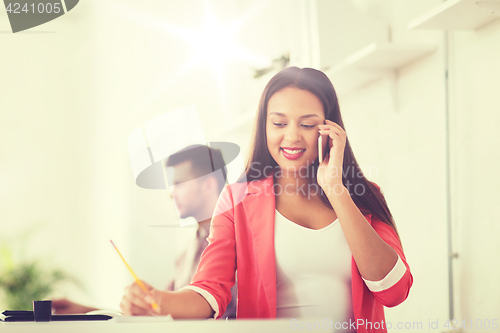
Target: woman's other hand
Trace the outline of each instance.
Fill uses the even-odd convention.
[[[149,315],[157,315],[161,314],[161,301],[163,297],[163,292],[154,288],[145,282],[142,281],[149,293],[147,293],[135,282],[126,288],[124,295],[120,304],[120,307],[124,315],[140,315],[144,316]],[[157,309],[153,308],[153,301],[158,305]]]

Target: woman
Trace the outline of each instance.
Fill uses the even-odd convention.
[[[379,188],[364,177],[355,159],[345,133],[334,88],[326,75],[315,69],[290,67],[273,77],[266,87],[260,101],[253,146],[243,179],[238,183],[227,186],[221,195],[213,218],[208,246],[202,256],[198,270],[190,285],[177,292],[163,292],[150,288],[150,295],[145,295],[136,284],[129,287],[122,302],[122,310],[128,314],[146,314],[152,311],[150,304],[155,299],[161,306],[161,314],[169,313],[175,318],[218,318],[224,311],[231,298],[230,289],[235,282],[235,270],[238,276],[238,318],[332,318],[337,324],[336,328],[355,329],[359,332],[386,331],[383,306],[394,306],[405,300],[412,284],[412,278],[393,219]],[[327,155],[320,164],[318,158],[318,136],[324,137]]]

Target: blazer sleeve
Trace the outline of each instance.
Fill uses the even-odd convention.
[[[408,264],[398,237],[394,229],[385,223],[372,216],[372,226],[382,239],[395,250],[399,257],[396,265],[400,264],[399,260],[401,260],[404,265],[405,270],[400,279],[390,287],[386,289],[378,291],[372,291],[375,298],[386,307],[393,307],[403,302],[408,297],[409,291],[413,283],[413,277]]]
[[[214,318],[217,319],[222,316],[231,300],[231,288],[235,283],[236,259],[235,226],[234,228],[234,203],[230,187],[226,186],[220,196],[212,218],[209,236],[206,238],[209,244],[202,253],[198,269],[191,282],[186,288],[195,290],[207,300],[215,312]]]
[[[368,283],[363,279],[375,298],[386,307],[392,307],[401,303],[407,298],[413,283],[413,277],[410,270],[410,267],[406,261],[402,246],[398,236],[392,227],[379,220],[375,215],[371,214],[371,226],[377,233],[388,245],[394,249],[398,255],[398,260],[391,271],[382,281],[378,281],[374,283]],[[383,197],[382,189],[376,183],[372,182],[372,183]]]

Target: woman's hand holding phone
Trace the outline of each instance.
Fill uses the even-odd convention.
[[[332,188],[338,185],[343,185],[342,178],[343,159],[347,135],[341,126],[330,120],[325,120],[325,125],[318,125],[320,137],[317,142],[327,141],[326,148],[327,153],[324,152],[322,145],[318,144],[320,165],[317,177],[319,186],[320,185],[326,192],[328,187]]]

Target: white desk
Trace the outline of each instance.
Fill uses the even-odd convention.
[[[306,329],[305,325],[307,320],[295,321],[292,325],[290,319],[280,319],[278,320],[233,320],[229,321],[221,320],[190,320],[158,321],[122,322],[107,321],[81,322],[0,322],[0,332],[5,333],[81,333],[85,332],[124,333],[147,333],[151,332],[180,333],[192,333],[196,332],[205,333],[267,333],[317,331],[326,332],[335,332],[335,329],[327,328],[327,324],[317,320],[315,321],[322,323],[322,328],[317,323],[317,327],[313,329]],[[308,321],[314,323],[313,319]],[[302,324],[302,328],[298,327]]]

